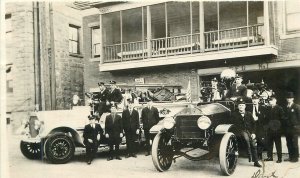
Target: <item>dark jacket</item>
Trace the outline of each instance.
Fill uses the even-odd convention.
[[[238,112],[234,112],[231,117],[231,121],[235,126],[238,130],[239,132],[244,131],[249,132],[247,133],[251,134],[255,133],[255,123],[251,112],[246,111],[244,117],[237,111]]]
[[[294,131],[298,130],[299,133],[300,129],[300,106],[297,104],[293,103],[289,109],[287,106],[284,109],[285,117],[284,122],[284,126],[286,130]]]
[[[123,133],[123,129],[122,118],[117,114],[115,114],[115,117],[113,122],[112,114],[108,114],[110,115],[106,116],[105,125],[105,133],[108,134],[109,134],[109,136],[108,140],[116,144],[119,144],[121,141],[120,133]]]
[[[141,118],[143,125],[143,129],[145,130],[149,130],[155,125],[159,122],[159,113],[157,108],[153,106],[152,106],[150,110],[148,107],[143,108],[142,111]]]
[[[119,89],[115,89],[109,92],[108,93],[107,99],[109,102],[114,101],[112,102],[118,103],[122,101],[123,97],[120,90]]]
[[[283,108],[278,105],[276,105],[272,108],[270,105],[267,109],[267,114],[266,118],[268,121],[267,128],[269,132],[275,132],[280,133],[282,127],[282,123],[284,118],[284,113]]]
[[[100,90],[100,92],[96,94],[95,98],[100,101],[102,102],[106,102],[106,101],[108,97],[109,93],[108,89],[106,89],[101,92]]]
[[[88,141],[88,139],[92,139],[94,143],[97,142],[97,136],[99,133],[102,138],[103,136],[103,130],[100,125],[100,124],[95,123],[95,128],[92,127],[91,124],[89,124],[85,125],[83,133],[84,143],[85,145]]]
[[[246,97],[247,95],[247,87],[244,85],[243,84],[237,87],[236,84],[233,84],[230,88],[227,94],[228,99],[229,98],[232,97]]]
[[[134,108],[132,111],[132,112],[131,116],[130,113],[128,109],[127,109],[123,111],[122,115],[123,123],[123,127],[125,132],[133,132],[135,133],[137,129],[139,129],[140,126],[139,121],[139,117],[138,110],[137,112]]]
[[[258,119],[259,120],[254,120],[256,130],[256,134],[263,135],[264,135],[266,127],[267,127],[268,123],[267,112],[268,114],[267,107],[260,105],[258,105],[258,110],[256,111],[256,115]],[[253,109],[254,105],[253,104],[246,106],[246,110],[250,112],[252,115],[253,117]]]

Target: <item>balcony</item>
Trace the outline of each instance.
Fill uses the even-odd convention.
[[[112,20],[117,22],[109,28],[104,29],[102,33],[106,34],[102,47],[102,58],[100,66],[100,71],[107,71],[134,68],[148,67],[152,66],[176,64],[205,61],[223,59],[261,55],[277,55],[277,49],[273,44],[273,40],[270,36],[271,29],[269,23],[262,20],[262,14],[266,15],[263,10],[267,3],[260,2],[240,2],[236,3],[230,2],[221,4],[217,3],[207,3],[202,4],[198,2],[172,2],[123,11],[119,13],[115,12],[103,17],[102,22],[108,22]],[[231,13],[224,13],[222,9],[230,10],[233,5],[242,10],[236,14],[243,12],[245,8],[248,9],[243,18],[235,19],[241,23],[236,23],[230,19]],[[177,13],[180,8],[182,13]],[[232,13],[236,10],[232,8]],[[140,24],[134,26],[131,24]],[[116,43],[119,39],[120,43]]]

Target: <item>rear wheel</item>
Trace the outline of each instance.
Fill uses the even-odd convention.
[[[39,143],[34,143],[22,141],[20,143],[20,148],[22,153],[26,158],[31,159],[38,159],[42,158],[42,146],[41,142]]]
[[[51,163],[60,164],[66,163],[71,160],[74,155],[75,149],[74,143],[70,137],[65,135],[55,135],[48,138],[45,144],[45,150],[47,157]]]
[[[224,135],[221,141],[219,152],[220,167],[222,172],[226,175],[232,175],[235,170],[237,162],[238,156],[238,143],[236,138],[234,134],[229,132]]]
[[[161,172],[165,171],[169,169],[172,163],[173,157],[173,152],[172,145],[169,143],[170,139],[168,136],[159,132],[155,137],[153,141],[152,148],[152,160],[154,165],[157,170]]]

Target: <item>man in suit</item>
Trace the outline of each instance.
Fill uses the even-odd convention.
[[[104,112],[108,112],[108,110],[106,104],[107,99],[109,92],[107,88],[105,86],[104,82],[99,82],[98,85],[100,90],[95,97],[96,101],[97,99],[99,103],[96,106],[98,112],[99,118],[98,118],[99,120]]]
[[[231,100],[235,100],[240,97],[242,97],[244,100],[247,96],[247,88],[243,83],[242,85],[243,79],[244,78],[240,75],[237,75],[235,79],[235,83],[230,87],[228,92],[227,94],[227,98],[230,98]]]
[[[142,109],[141,119],[143,124],[143,128],[145,136],[146,142],[146,147],[147,151],[146,156],[149,156],[150,154],[151,147],[150,140],[153,140],[153,138],[150,138],[150,132],[149,132],[151,128],[159,122],[159,113],[157,108],[153,106],[153,102],[150,100],[147,104],[147,106]]]
[[[298,137],[300,130],[300,107],[299,105],[294,103],[294,95],[292,92],[288,92],[286,98],[287,102],[287,106],[284,107],[285,114],[284,127],[289,156],[290,157],[284,161],[298,162],[299,160],[299,154]]]
[[[264,160],[267,161],[273,161],[273,145],[275,141],[275,144],[278,158],[277,163],[281,163],[282,161],[282,152],[281,133],[281,122],[283,121],[284,115],[283,108],[278,105],[277,104],[277,99],[273,96],[271,96],[269,101],[270,105],[267,109],[268,128],[267,131],[268,148],[267,155],[267,159]]]
[[[120,103],[122,101],[123,97],[121,93],[120,89],[117,88],[116,83],[115,81],[110,81],[110,87],[111,89],[109,93],[108,91],[108,94],[106,104],[110,109],[111,106],[115,106],[116,107],[118,103]]]
[[[105,126],[105,136],[108,140],[109,148],[110,146],[109,157],[106,159],[109,161],[113,159],[113,157],[114,155],[116,159],[121,160],[121,158],[119,155],[119,145],[121,142],[123,135],[123,129],[122,118],[116,112],[117,110],[115,106],[112,106],[111,109],[111,114],[110,114],[106,117]],[[114,148],[115,146],[115,150]]]
[[[139,113],[133,108],[133,104],[129,99],[128,102],[128,108],[123,111],[122,115],[123,123],[123,127],[125,132],[127,148],[127,153],[126,157],[137,157],[136,155],[137,149],[137,145],[135,144],[138,138],[139,132],[140,131],[139,128],[140,127],[139,120]]]
[[[258,161],[257,150],[255,136],[256,138],[255,131],[255,125],[253,117],[251,113],[245,110],[246,106],[244,99],[240,98],[237,99],[238,111],[234,112],[232,115],[231,120],[232,118],[232,123],[235,125],[238,130],[237,136],[241,137],[246,141],[247,145],[249,158],[249,163],[253,160],[255,168],[256,167],[261,167],[261,166]]]
[[[266,140],[266,132],[265,127],[266,127],[268,123],[266,117],[266,107],[260,104],[259,102],[259,98],[258,94],[254,93],[252,97],[252,104],[247,107],[246,108],[247,111],[251,112],[254,120],[255,126],[255,131],[257,143],[257,150],[259,159],[262,159],[262,153],[264,149]]]
[[[95,156],[97,152],[101,137],[103,134],[103,130],[100,125],[100,124],[95,123],[95,116],[90,115],[88,118],[90,123],[86,125],[85,125],[83,133],[84,143],[86,147],[86,158],[87,164],[91,164],[91,162]]]

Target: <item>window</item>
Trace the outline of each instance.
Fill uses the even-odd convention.
[[[69,25],[69,53],[74,54],[80,54],[79,45],[79,29],[81,28],[73,25]]]
[[[12,82],[13,84],[12,71],[12,64],[8,64],[7,66],[6,64],[6,92],[9,93],[13,93],[13,87]]]
[[[12,27],[11,20],[11,14],[6,14],[5,17],[5,23],[6,27],[5,25],[6,36],[5,34],[6,40],[8,40],[7,43],[11,38]]]
[[[99,26],[97,27],[92,27],[92,56],[95,57],[100,57],[100,28]]]
[[[290,0],[292,1],[288,1],[284,2],[286,3],[286,32],[289,33],[294,33],[298,31],[299,33],[300,29],[300,23],[298,22],[300,18],[300,1],[296,0]]]

